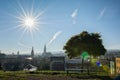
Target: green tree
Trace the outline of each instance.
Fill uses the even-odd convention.
[[[65,52],[68,56],[70,58],[74,57],[79,56],[85,51],[89,53],[89,55],[97,56],[102,55],[104,55],[106,51],[106,50],[103,45],[101,37],[99,33],[89,33],[86,31],[85,31],[81,32],[81,33],[70,38],[65,45],[63,49],[65,50]]]
[[[87,31],[83,31],[83,32],[70,38],[67,42],[63,49],[65,50],[65,52],[68,56],[70,58],[78,56],[79,56],[81,55],[82,57],[86,54],[84,53],[89,53],[87,54],[95,56],[104,55],[106,51],[106,50],[103,45],[102,42],[102,41],[101,37],[99,33],[88,33]],[[82,58],[82,70],[84,66],[84,59]],[[89,74],[89,67],[88,69],[88,76]]]
[[[2,64],[4,61],[6,55],[3,53],[2,54],[0,50],[0,71],[2,68]]]

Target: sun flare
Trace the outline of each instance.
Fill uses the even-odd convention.
[[[39,31],[40,23],[41,25],[40,20],[40,16],[38,15],[34,15],[34,13],[30,14],[30,12],[26,12],[25,14],[25,11],[23,15],[22,13],[19,17],[15,17],[17,18],[19,23],[18,27],[25,30],[23,31],[26,32],[31,32],[29,33],[33,34],[33,32],[37,30],[38,31]]]
[[[19,9],[16,9],[16,11],[17,15],[11,15],[16,18],[16,21],[14,21],[18,24],[15,26],[15,28],[20,30],[21,32],[21,34],[20,39],[21,41],[24,36],[26,32],[28,36],[29,35],[31,37],[32,41],[33,44],[34,42],[34,36],[37,32],[41,32],[40,31],[42,24],[46,24],[47,23],[43,23],[42,18],[41,18],[45,11],[43,10],[44,11],[39,11],[34,8],[34,3],[32,3],[31,7],[27,9],[28,8],[24,8],[24,5],[23,7],[19,1],[18,3]]]
[[[40,22],[39,19],[32,15],[30,15],[30,16],[26,14],[25,16],[23,15],[18,18],[19,20],[19,24],[21,25],[18,25],[26,31],[28,31],[33,34],[33,31],[39,30],[38,26],[39,27],[40,26]]]
[[[25,17],[24,24],[26,27],[30,27],[30,28],[35,26],[35,19],[31,18],[32,17],[27,17],[26,19]]]

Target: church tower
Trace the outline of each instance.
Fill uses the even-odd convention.
[[[17,55],[18,57],[20,55],[18,50]]]
[[[31,53],[31,57],[34,57],[34,48],[32,47]]]
[[[45,43],[42,55],[44,57],[51,57],[53,55],[49,52],[47,52],[46,44]]]
[[[46,53],[46,43],[44,46],[44,52],[42,53]]]

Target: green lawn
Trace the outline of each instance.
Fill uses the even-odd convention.
[[[90,75],[86,75],[88,74],[84,72],[85,73],[81,73],[69,72],[69,74],[68,74],[64,71],[37,71],[33,72],[25,71],[5,71],[7,72],[0,71],[0,80],[69,80],[67,79],[74,80],[78,80],[83,79],[81,80],[85,79],[84,80],[88,79],[91,80],[97,80],[95,79],[100,80],[113,80],[111,79],[110,79],[109,74],[105,73],[106,72],[92,73],[91,71]]]

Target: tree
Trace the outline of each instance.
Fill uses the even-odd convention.
[[[2,54],[0,50],[0,71],[2,69],[2,65],[6,55],[3,53]]]
[[[0,59],[4,59],[6,55],[4,53],[0,53]]]
[[[82,53],[89,53],[87,54],[95,56],[104,55],[106,51],[106,49],[104,47],[102,43],[102,41],[101,37],[99,33],[89,33],[86,31],[85,31],[81,32],[81,33],[70,38],[67,42],[63,49],[65,50],[65,52],[68,56],[70,58],[78,56],[82,55],[81,56],[84,54]],[[82,70],[84,66],[83,67],[84,60],[82,57]],[[88,69],[88,76],[89,74],[89,67]]]
[[[102,55],[104,55],[106,51],[106,50],[103,45],[101,37],[99,33],[89,33],[86,31],[85,31],[81,32],[81,33],[70,38],[67,42],[63,49],[65,50],[65,52],[68,56],[70,58],[78,56],[80,56],[82,53],[83,52],[85,51],[89,53],[89,55],[97,56]]]

